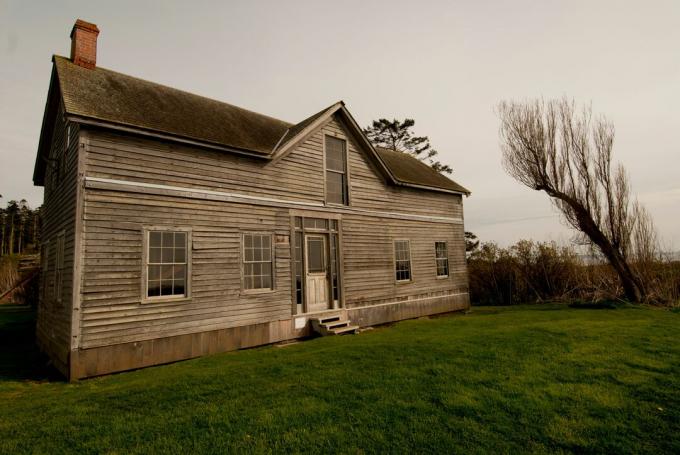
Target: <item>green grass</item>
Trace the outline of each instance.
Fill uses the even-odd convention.
[[[266,452],[341,452],[348,453],[405,452],[488,453],[519,452],[680,453],[680,313],[645,308],[587,309],[556,305],[535,306],[474,308],[471,314],[405,322],[353,336],[316,339],[284,347],[262,347],[67,384],[46,375],[26,333],[30,331],[30,313],[10,308],[0,308],[0,453],[33,453]]]

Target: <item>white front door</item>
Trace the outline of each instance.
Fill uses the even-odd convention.
[[[327,262],[326,257],[326,237],[323,235],[306,235],[306,294],[307,312],[311,312],[327,310],[329,307]]]

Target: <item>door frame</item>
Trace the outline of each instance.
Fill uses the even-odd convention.
[[[345,308],[344,263],[342,225],[342,215],[334,213],[321,213],[313,211],[292,209],[289,211],[290,217],[290,247],[291,295],[292,315],[297,316],[309,313],[306,296],[306,264],[307,260],[306,235],[311,234],[324,235],[326,239],[325,243],[326,263],[329,302],[329,311],[334,311],[330,307],[336,305],[333,296],[333,277],[331,271],[331,244],[333,235],[337,235],[336,262],[337,286],[338,295],[337,309]],[[301,280],[302,306],[298,312],[296,280],[297,270],[295,251],[297,245],[296,234],[301,234],[302,241],[301,250],[302,259],[301,264],[302,268],[300,272]],[[313,228],[305,227],[304,218],[326,219],[326,228]],[[296,226],[296,218],[299,218],[299,226]],[[334,223],[336,228],[332,228]]]
[[[304,272],[303,276],[305,281],[304,306],[306,312],[309,312],[309,303],[307,299],[307,294],[309,279],[310,275],[316,275],[319,277],[323,276],[325,284],[326,306],[323,310],[318,310],[313,312],[322,311],[327,311],[333,306],[330,270],[331,261],[330,260],[330,238],[328,233],[318,233],[313,231],[303,234],[304,252],[305,252],[303,264],[303,268]],[[320,239],[322,242],[322,272],[309,272],[309,241],[314,239]]]

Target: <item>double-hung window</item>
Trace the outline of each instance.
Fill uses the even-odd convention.
[[[147,234],[146,275],[146,298],[150,300],[188,297],[189,232],[183,231],[159,230],[148,230]]]
[[[439,241],[435,243],[435,251],[436,273],[436,277],[447,277],[449,274],[449,266],[447,248],[447,243],[445,242]]]
[[[333,204],[341,204],[345,205],[349,204],[348,193],[346,141],[330,136],[325,136],[325,158],[326,168],[325,172],[326,184],[326,202]]]
[[[273,289],[273,269],[272,236],[269,234],[243,234],[243,290],[255,290],[260,289],[269,290]]]
[[[409,240],[397,240],[394,242],[395,260],[395,273],[396,281],[401,282],[406,282],[411,280],[411,265],[410,244]]]

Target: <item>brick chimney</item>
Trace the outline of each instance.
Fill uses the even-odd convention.
[[[74,24],[70,37],[72,41],[71,46],[71,60],[77,65],[90,69],[96,68],[96,57],[97,39],[99,31],[96,25],[79,19]]]

